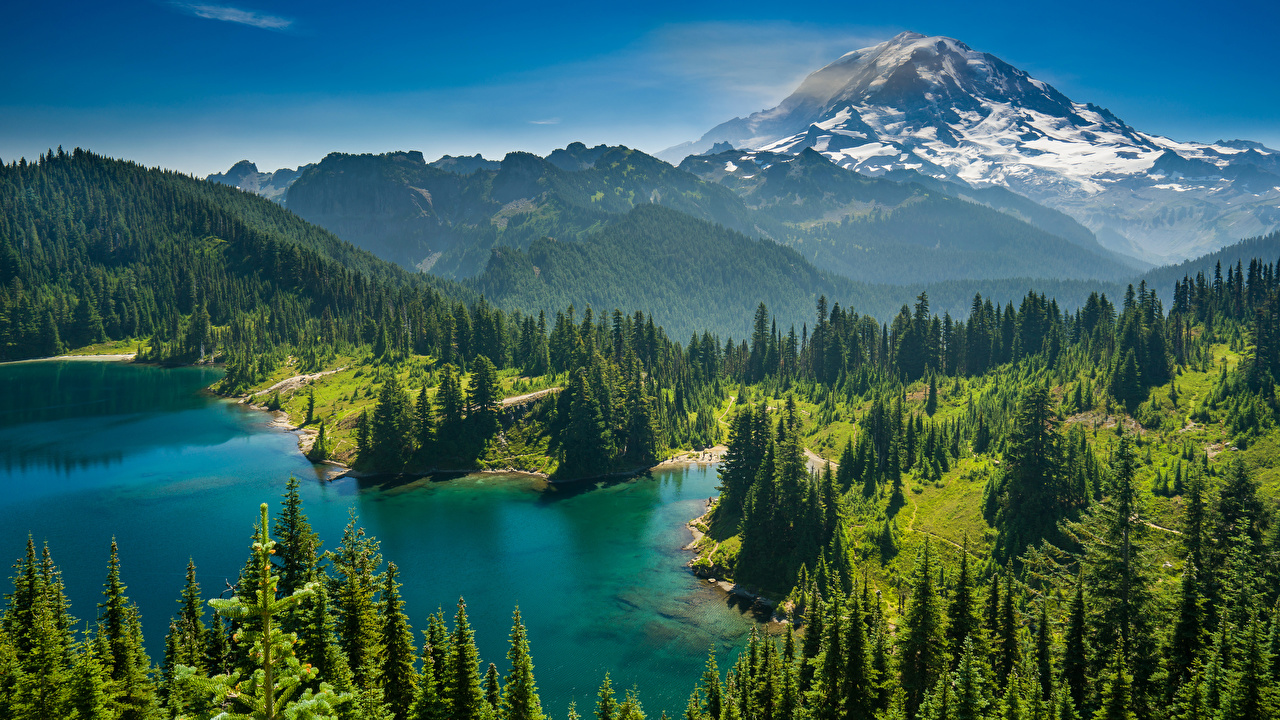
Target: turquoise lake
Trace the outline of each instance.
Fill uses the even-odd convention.
[[[615,688],[638,687],[647,713],[679,715],[713,645],[723,666],[736,652],[756,619],[686,569],[687,521],[701,513],[717,482],[713,466],[683,466],[622,482],[574,488],[551,487],[530,478],[485,475],[388,487],[364,486],[352,478],[329,481],[299,454],[294,434],[271,427],[268,416],[201,392],[219,376],[213,369],[169,369],[99,361],[49,361],[0,366],[0,558],[19,559],[28,533],[50,545],[82,627],[95,619],[112,536],[119,542],[123,578],[142,615],[148,651],[158,663],[189,558],[194,558],[205,596],[217,595],[242,567],[259,503],[269,501],[274,515],[290,474],[301,479],[305,510],[328,549],[336,545],[352,511],[381,542],[383,557],[400,566],[406,606],[417,632],[438,607],[451,617],[459,597],[464,595],[483,658],[505,672],[506,640],[514,606],[519,604],[530,635],[544,709],[561,718],[571,698],[587,714],[604,673],[610,671]]]

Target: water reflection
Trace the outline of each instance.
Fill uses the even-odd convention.
[[[44,468],[61,475],[119,465],[128,457],[178,445],[215,446],[246,435],[245,427],[233,417],[210,417],[202,411],[213,405],[224,407],[226,413],[242,413],[246,410],[212,397],[202,389],[220,377],[220,371],[212,368],[187,368],[172,370],[113,362],[69,361],[13,364],[4,367],[0,375],[0,469],[11,475]]]

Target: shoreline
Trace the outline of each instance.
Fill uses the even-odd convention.
[[[130,353],[102,354],[73,354],[42,357],[0,362],[0,366],[29,363],[56,361],[88,361],[121,362],[133,360],[137,353]]]
[[[694,564],[701,555],[698,544],[707,534],[697,527],[700,522],[705,526],[705,519],[714,506],[708,498],[705,511],[699,516],[687,521],[686,526],[694,538],[687,544],[682,549],[695,555],[686,562],[685,566],[693,576],[720,590],[728,597],[742,598],[751,602],[753,611],[758,612],[762,609],[767,609],[771,615],[768,622],[781,623],[790,622],[787,618],[778,614],[778,607],[780,602],[753,591],[731,580],[712,574],[713,570],[696,568]]]

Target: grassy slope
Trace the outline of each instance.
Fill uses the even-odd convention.
[[[984,455],[963,457],[936,483],[923,481],[913,473],[904,474],[906,504],[890,514],[887,494],[864,501],[857,486],[846,496],[846,520],[852,547],[863,549],[859,562],[895,608],[894,593],[906,587],[918,551],[927,538],[947,562],[957,561],[966,539],[974,559],[985,557],[996,536],[981,513],[984,489],[998,458]],[[1170,475],[1186,441],[1199,450],[1209,449],[1217,475],[1208,479],[1211,491],[1220,482],[1224,465],[1240,453],[1253,469],[1264,497],[1280,498],[1280,429],[1275,429],[1244,451],[1230,451],[1230,440],[1222,427],[1220,410],[1211,425],[1188,425],[1188,415],[1216,383],[1223,366],[1234,368],[1241,357],[1224,345],[1214,345],[1214,367],[1208,372],[1185,369],[1175,379],[1180,397],[1176,408],[1169,400],[1169,384],[1152,391],[1171,430],[1143,430],[1137,449],[1140,464],[1137,483],[1143,491],[1146,518],[1153,526],[1147,538],[1161,564],[1158,572],[1163,592],[1174,592],[1181,569],[1181,550],[1178,532],[1182,527],[1183,505],[1181,497],[1162,497],[1152,492],[1158,470]],[[847,438],[856,438],[856,426],[848,420],[853,411],[860,416],[868,405],[838,406],[831,422],[819,425],[820,406],[806,401],[797,403],[805,420],[805,445],[823,457],[836,463]],[[939,407],[932,419],[947,419],[964,411],[971,391],[975,401],[999,384],[991,375],[939,386]],[[725,565],[736,552],[739,541],[731,522],[716,526],[700,544],[702,554]],[[863,532],[870,523],[877,527],[886,513],[897,526],[898,552],[886,557],[863,546]],[[1100,425],[1093,437],[1104,462],[1115,442],[1115,418],[1103,419],[1100,412],[1071,418],[1062,424],[1084,421],[1091,432],[1096,419]],[[924,411],[925,385],[908,387],[909,408],[916,412]],[[779,398],[767,398],[768,404],[777,408],[783,401]]]

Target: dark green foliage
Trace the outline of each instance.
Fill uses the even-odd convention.
[[[398,470],[407,462],[413,451],[413,418],[411,404],[408,394],[401,385],[396,373],[391,371],[378,393],[378,402],[371,421],[368,453],[360,455],[360,463],[369,467],[387,470]]]
[[[208,697],[213,696],[213,706],[247,710],[243,717],[252,717],[262,720],[282,720],[286,718],[331,718],[335,706],[347,702],[351,697],[335,694],[327,684],[321,683],[316,693],[305,684],[317,679],[317,668],[302,665],[294,651],[296,635],[280,631],[276,621],[315,589],[315,584],[309,584],[286,596],[278,596],[277,587],[280,578],[274,575],[271,557],[275,543],[268,534],[268,506],[263,502],[259,525],[260,535],[254,547],[255,584],[251,587],[241,587],[234,598],[210,600],[218,615],[242,620],[252,615],[257,621],[249,625],[255,630],[243,630],[238,642],[253,646],[249,655],[255,671],[243,680],[239,673],[208,678],[199,676],[196,669],[181,665],[177,681]]]
[[[1027,546],[1037,544],[1042,540],[1060,543],[1057,525],[1071,510],[1082,503],[1083,499],[1064,472],[1060,437],[1056,429],[1048,392],[1039,386],[1026,391],[1021,400],[1005,454],[1004,475],[999,484],[998,510],[993,524],[1002,529],[995,556],[1002,561],[1009,561],[1021,555]]]
[[[449,667],[451,675],[448,680],[448,699],[451,710],[451,717],[457,720],[480,720],[483,715],[483,706],[485,700],[480,683],[479,656],[474,641],[474,632],[470,627],[467,617],[465,603],[460,598],[455,619],[455,627],[450,643],[452,654],[449,660]]]
[[[906,704],[908,715],[913,717],[927,693],[945,670],[944,616],[935,584],[937,575],[931,543],[927,541],[917,558],[913,576],[910,602],[904,619],[899,649],[901,684],[907,695]]]
[[[500,717],[504,720],[543,720],[544,716],[542,710],[533,673],[533,665],[526,633],[518,608],[514,612],[512,631],[510,635],[510,647],[507,658],[510,668],[503,684],[499,712]]]
[[[383,692],[385,703],[392,712],[396,720],[406,720],[417,695],[418,676],[414,666],[415,661],[412,629],[403,608],[404,603],[399,594],[398,569],[394,563],[388,563],[381,592],[381,629],[379,643],[383,649],[379,679]]]

